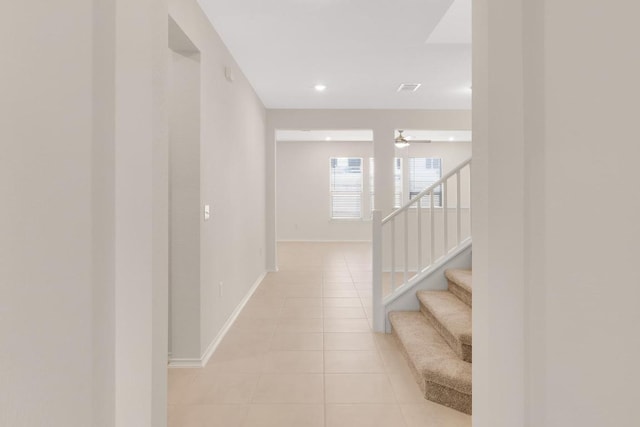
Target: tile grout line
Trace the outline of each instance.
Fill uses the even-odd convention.
[[[361,334],[370,335],[373,339],[373,348],[359,348],[355,350],[344,350],[344,348],[352,347],[348,338],[345,341],[341,338],[336,342],[338,345],[334,351],[344,351],[348,352],[369,351],[373,350],[379,359],[383,369],[384,376],[387,380],[393,394],[393,399],[387,400],[388,404],[400,411],[400,416],[397,417],[399,426],[407,427],[412,419],[411,415],[417,415],[410,412],[406,415],[402,409],[401,395],[404,395],[404,387],[399,388],[400,393],[398,393],[392,380],[395,370],[389,369],[396,366],[395,359],[389,359],[395,363],[387,364],[382,354],[392,350],[392,349],[385,340],[379,339],[379,334],[374,333],[371,328],[370,320],[365,309],[365,299],[362,295],[368,293],[365,282],[362,282],[360,287],[355,286],[354,272],[356,270],[358,278],[362,281],[365,275],[364,263],[359,253],[351,253],[351,257],[357,266],[355,267],[347,259],[347,252],[341,252],[340,257],[345,264],[340,264],[340,259],[333,260],[333,263],[326,262],[321,271],[320,306],[321,310],[320,315],[320,339],[314,338],[311,342],[306,339],[302,341],[295,340],[293,341],[287,340],[286,349],[276,348],[272,348],[277,344],[275,338],[278,332],[285,326],[290,324],[295,327],[298,319],[295,317],[284,319],[285,309],[289,299],[301,299],[303,307],[311,308],[312,301],[309,299],[302,301],[302,299],[312,297],[306,297],[286,296],[286,294],[279,294],[277,298],[281,301],[277,306],[277,312],[274,313],[277,320],[274,327],[269,329],[266,349],[260,350],[261,362],[258,378],[251,392],[246,412],[242,420],[237,427],[248,426],[250,422],[249,415],[253,406],[261,404],[254,402],[260,382],[268,373],[267,356],[272,352],[280,351],[285,352],[295,352],[312,351],[308,348],[312,349],[317,348],[317,342],[321,342],[322,382],[322,387],[323,423],[317,423],[326,427],[330,424],[327,417],[328,413],[327,390],[327,360],[325,356],[327,351],[326,328],[327,317],[325,315],[326,301],[332,294],[325,288],[328,279],[337,279],[346,266],[351,278],[350,286],[355,289],[358,302],[353,301],[351,302],[364,312],[364,319],[368,324],[367,330],[349,330],[353,325],[347,321],[344,328],[335,328],[335,334]],[[295,331],[295,328],[288,332],[284,331],[282,332],[294,335],[307,334],[313,333],[313,327],[319,323],[309,323],[305,322],[301,327],[301,331]],[[343,374],[368,374],[373,375],[378,374],[375,372],[351,372],[351,370],[346,370]],[[292,275],[282,277],[285,279],[283,283],[277,279],[273,282],[281,285],[290,282]],[[353,406],[368,405],[372,405],[375,403],[361,402],[348,404]],[[276,405],[300,405],[303,403],[281,403],[275,402],[269,404]],[[421,418],[427,417],[433,421],[433,415],[425,413]],[[347,320],[352,318],[346,317],[335,317],[329,320],[342,319]],[[348,308],[344,313],[337,313],[350,315]],[[345,296],[336,297],[337,299],[350,298]],[[192,377],[187,381],[190,383],[196,379]],[[260,299],[256,294],[251,299]],[[259,304],[257,309],[262,310],[262,308]],[[260,325],[256,323],[251,329],[255,329],[255,325]],[[383,401],[375,404],[382,405]],[[353,305],[345,301],[345,304]],[[330,255],[324,254],[325,258]],[[355,348],[360,347],[359,343]],[[340,290],[338,286],[334,288]],[[342,341],[347,344],[342,345]],[[342,302],[339,302],[339,308]],[[402,386],[403,382],[398,384]],[[268,404],[264,401],[262,404]],[[358,323],[358,327],[362,326]],[[311,347],[307,346],[311,343]]]
[[[261,356],[262,360],[260,372],[257,380],[253,390],[249,399],[248,408],[247,414],[245,414],[245,420],[243,423],[243,427],[248,421],[248,417],[251,406],[255,403],[254,400],[260,381],[264,376],[266,367],[266,356],[270,351],[281,317],[283,311],[286,298],[282,298],[282,302],[278,311],[276,319],[277,319],[276,325],[271,333],[271,336],[269,340],[265,350]],[[254,298],[253,295],[250,300]],[[262,283],[259,285],[262,286]]]
[[[322,315],[323,313],[322,322],[322,355],[323,365],[322,379],[323,391],[323,426],[327,427],[327,403],[326,380],[326,369],[325,346],[325,327],[324,320],[325,322],[324,311],[324,294],[325,276],[325,272],[323,269],[323,274],[321,295]]]

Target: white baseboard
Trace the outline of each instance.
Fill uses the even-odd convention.
[[[201,368],[203,367],[201,359],[191,358],[170,358],[168,364],[168,368]]]
[[[173,358],[169,359],[168,368],[202,368],[206,365],[223,339],[226,335],[241,312],[260,284],[265,277],[267,273],[265,270],[258,278],[249,290],[245,296],[236,307],[218,333],[199,359],[193,358]]]

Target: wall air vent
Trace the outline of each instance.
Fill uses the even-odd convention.
[[[421,84],[419,83],[403,83],[398,87],[397,92],[415,92],[420,88]]]

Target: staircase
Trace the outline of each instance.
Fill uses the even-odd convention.
[[[467,270],[471,264],[471,158],[454,168],[439,180],[419,193],[407,203],[383,219],[379,210],[372,211],[372,254],[373,276],[372,280],[373,326],[376,331],[390,331],[395,335],[426,398],[468,414],[472,412],[472,323],[471,318],[472,290],[471,270]]]
[[[418,291],[417,295],[420,305],[420,311],[398,311],[389,313],[389,320],[392,326],[392,331],[400,346],[418,383],[427,399],[471,415],[472,405],[472,330],[471,311],[472,289],[471,270],[447,270],[445,274],[448,281],[448,291]]]

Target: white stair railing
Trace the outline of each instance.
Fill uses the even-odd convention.
[[[384,331],[385,317],[385,302],[393,300],[396,296],[409,290],[432,270],[444,262],[452,255],[471,241],[471,159],[467,159],[436,182],[418,194],[404,205],[383,219],[380,211],[374,209],[372,218],[373,226],[372,235],[373,267],[373,315],[374,331]]]

